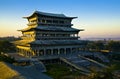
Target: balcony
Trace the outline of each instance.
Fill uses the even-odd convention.
[[[58,23],[44,23],[38,22],[39,25],[48,25],[55,26],[53,25],[60,26],[73,26],[73,24],[65,24],[67,23],[64,24],[60,23],[62,24]]]
[[[58,36],[60,37],[55,37],[43,36],[38,36],[40,37],[36,37],[36,39],[43,40],[66,40],[70,39],[71,40],[76,40],[81,37],[77,36],[79,37],[62,37]]]

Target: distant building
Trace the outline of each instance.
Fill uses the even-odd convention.
[[[79,40],[77,39],[79,38],[78,33],[81,31],[83,31],[83,29],[77,29],[70,27],[74,24],[71,24],[72,19],[78,18],[76,17],[68,17],[63,14],[43,13],[45,12],[43,12],[35,11],[33,14],[27,17],[23,17],[28,20],[29,23],[27,24],[28,26],[27,28],[20,30],[18,30],[22,32],[23,36],[20,37],[23,39],[15,42],[17,48],[17,52],[21,55],[28,57],[33,57],[48,56],[57,55],[55,56],[64,55],[75,53],[77,53],[78,52],[80,47],[81,47],[82,42]]]

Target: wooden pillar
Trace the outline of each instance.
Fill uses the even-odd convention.
[[[60,53],[60,49],[58,47],[58,56]]]
[[[39,56],[39,50],[37,50],[37,56]]]
[[[72,54],[72,48],[70,48],[70,54]]]
[[[46,49],[43,49],[44,55],[45,57],[46,53]]]
[[[66,54],[66,47],[64,50],[65,56]]]
[[[53,55],[53,49],[51,49],[51,55]]]

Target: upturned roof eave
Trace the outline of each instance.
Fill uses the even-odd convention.
[[[59,14],[47,13],[47,14],[44,12],[34,11],[36,12],[34,12],[29,16],[22,17],[26,19],[27,17],[27,19],[34,15],[34,14],[38,14],[48,16],[57,17],[61,18],[65,18],[74,19],[79,17],[68,17],[64,15],[65,14]],[[63,15],[65,16],[54,16],[56,15]],[[52,15],[51,16],[51,14],[52,14]]]
[[[19,30],[17,31],[22,31],[23,32],[28,31],[32,29],[38,30],[42,31],[40,30],[47,31],[53,31],[56,32],[54,31],[61,32],[76,32],[83,31],[78,29],[70,30],[51,30],[47,29],[49,30],[44,29],[32,28],[28,29]]]
[[[79,31],[85,31],[85,29],[79,29]]]
[[[79,30],[67,31],[57,30],[53,30],[52,31],[57,32],[78,32],[83,30]],[[17,31],[25,32],[30,30],[31,29],[26,30],[22,29],[24,30],[19,30]],[[43,30],[44,31],[50,31],[52,30]],[[37,28],[30,28],[32,29],[36,29]],[[42,31],[41,30],[41,29],[37,29],[38,30]]]

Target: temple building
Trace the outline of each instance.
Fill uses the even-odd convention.
[[[17,53],[11,53],[12,55],[17,61],[21,66],[21,63],[23,63],[22,66],[25,63],[29,64],[31,69],[36,72],[35,70],[37,70],[41,72],[46,72],[46,68],[45,66],[50,63],[66,64],[68,66],[73,70],[77,70],[81,72],[80,73],[85,75],[89,75],[93,69],[94,68],[98,70],[102,68],[106,68],[107,66],[99,62],[100,61],[101,61],[107,63],[110,61],[101,53],[99,52],[95,52],[83,51],[86,49],[85,46],[88,43],[85,41],[79,40],[79,32],[81,31],[85,31],[82,29],[77,29],[72,27],[73,25],[71,23],[73,19],[78,18],[76,17],[70,17],[66,16],[63,14],[58,14],[50,13],[35,11],[33,14],[27,17],[22,17],[28,20],[28,27],[24,29],[18,31],[22,32],[21,40],[15,41],[14,43],[16,46]],[[99,61],[97,61],[98,59]]]
[[[50,13],[35,11],[33,14],[27,17],[22,17],[28,20],[28,27],[24,29],[20,30],[18,30],[22,32],[21,40],[15,42],[17,48],[17,52],[21,55],[25,56],[26,57],[38,57],[38,58],[42,56],[57,56],[64,55],[73,54],[78,52],[80,47],[81,47],[82,42],[79,40],[77,39],[80,38],[78,34],[79,34],[80,31],[83,31],[83,29],[80,29],[72,28],[73,24],[71,24],[71,21],[78,17],[70,17],[66,16],[63,14],[58,14]]]

